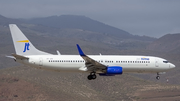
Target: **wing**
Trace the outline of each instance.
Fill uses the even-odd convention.
[[[94,71],[92,72],[101,71],[103,72],[105,69],[106,71],[107,66],[104,65],[98,62],[84,54],[79,45],[77,43],[77,47],[80,55],[85,61],[85,66],[87,67],[88,71]]]

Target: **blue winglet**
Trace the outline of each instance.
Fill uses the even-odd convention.
[[[80,56],[86,56],[83,52],[79,45],[77,43],[77,46]]]

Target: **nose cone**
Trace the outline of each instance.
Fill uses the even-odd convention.
[[[176,68],[175,67],[175,65],[171,63],[170,62],[170,67],[169,65],[170,69]]]

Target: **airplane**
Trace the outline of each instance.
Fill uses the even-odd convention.
[[[78,44],[77,45],[77,49],[79,53],[79,55],[63,55],[58,51],[57,50],[57,55],[55,55],[45,52],[39,50],[34,47],[33,45],[22,32],[17,26],[16,24],[9,24],[9,26],[13,41],[15,50],[16,53],[6,57],[12,58],[16,61],[23,64],[40,69],[52,70],[57,72],[61,71],[82,72],[86,72],[90,74],[87,77],[88,80],[93,80],[97,78],[96,74],[99,74],[99,76],[110,76],[121,75],[124,73],[157,73],[156,79],[159,80],[160,78],[159,74],[164,74],[165,72],[175,68],[175,65],[169,62],[165,59],[158,57],[151,56],[125,55],[88,55],[84,54],[84,53]]]

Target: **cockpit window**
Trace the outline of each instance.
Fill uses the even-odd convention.
[[[163,61],[164,63],[168,63],[168,61]]]

